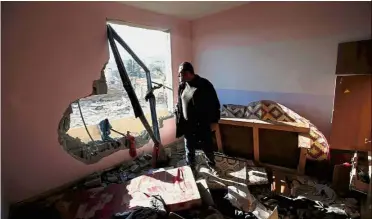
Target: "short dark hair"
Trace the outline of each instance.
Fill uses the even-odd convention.
[[[179,66],[180,72],[185,72],[187,71],[193,74],[195,74],[194,71],[194,69],[191,63],[187,62],[184,62]]]

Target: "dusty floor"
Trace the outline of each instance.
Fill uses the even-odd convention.
[[[315,179],[308,177],[302,177],[273,170],[267,169],[267,175],[269,182],[265,184],[248,186],[250,192],[260,204],[270,211],[277,207],[279,218],[283,219],[298,218],[308,219],[319,218],[360,218],[360,200],[353,197],[340,197],[326,184],[321,184]],[[93,188],[106,187],[112,184],[119,184],[124,183],[133,178],[148,173],[151,169],[151,155],[144,155],[132,161],[124,163],[110,170],[104,171],[99,173],[93,174],[81,182],[74,185],[70,190],[84,190]],[[231,204],[225,197],[228,192],[226,188],[211,188],[209,189],[214,201],[213,209],[208,209],[205,205],[201,208],[191,209],[185,212],[177,212],[185,218],[198,218],[202,219],[207,218],[212,215],[223,215],[224,218],[260,218],[251,213],[242,211]],[[182,140],[169,146],[167,150],[172,155],[168,165],[175,167],[184,165],[184,144]],[[62,218],[57,214],[47,218]],[[13,214],[11,219],[23,218]],[[27,213],[26,209],[20,212]],[[28,215],[33,215],[29,212]]]

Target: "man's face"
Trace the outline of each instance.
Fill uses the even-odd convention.
[[[180,66],[179,69],[179,76],[178,74],[180,82],[184,82],[188,80],[187,79],[188,72],[183,69],[183,66]]]
[[[193,77],[192,78],[192,73],[188,71],[185,71],[182,67],[181,65],[179,69],[179,74],[178,74],[180,82],[184,82],[191,81]]]
[[[180,70],[178,75],[179,79],[180,82],[185,82],[185,72],[181,71]]]

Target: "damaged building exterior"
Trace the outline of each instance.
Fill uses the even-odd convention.
[[[294,218],[370,218],[372,214],[371,199],[371,79],[372,72],[371,42],[371,2],[82,2],[2,2],[2,123],[2,218],[88,218],[151,218],[255,218],[263,219]],[[212,82],[221,103],[221,119],[213,128],[213,141],[215,148],[215,167],[208,163],[203,152],[197,150],[195,169],[186,164],[184,138],[176,139],[176,121],[172,114],[173,106],[177,101],[179,80],[178,76],[179,64],[186,61],[193,63],[196,73]],[[148,77],[130,78],[120,50],[130,48],[109,22],[161,31],[170,35],[169,60],[163,70],[141,63],[141,57],[133,50],[132,59],[141,67],[140,74],[153,76],[154,85]],[[117,67],[119,84],[111,82],[119,87],[118,110],[131,115],[130,119],[99,117],[90,120],[86,113],[89,107],[100,111],[103,105],[94,105],[95,101],[110,93],[111,79],[107,79],[107,70]],[[156,71],[170,71],[171,75],[165,79],[151,74]],[[150,88],[165,87],[152,98]]]

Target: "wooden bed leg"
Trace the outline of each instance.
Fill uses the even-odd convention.
[[[254,155],[254,160],[257,162],[259,162],[259,128],[257,127],[253,127],[253,139]]]
[[[299,174],[300,174],[304,175],[305,173],[306,160],[307,152],[308,149],[306,148],[301,148],[300,151],[300,156],[297,170]]]
[[[215,124],[212,128],[212,131],[215,131],[215,135],[218,149],[219,152],[223,153],[222,141],[221,136],[219,124]]]

